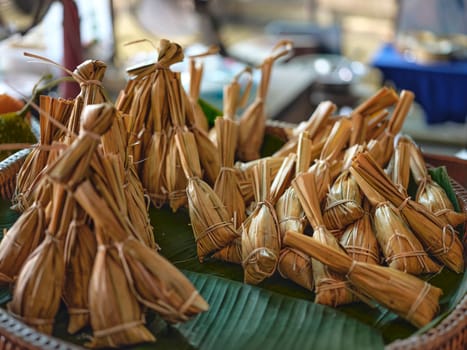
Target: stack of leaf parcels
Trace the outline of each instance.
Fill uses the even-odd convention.
[[[143,188],[137,175],[132,156],[127,150],[129,135],[127,130],[128,116],[119,112],[109,103],[93,104],[91,94],[97,101],[104,100],[98,80],[89,84],[82,83],[82,94],[72,102],[43,97],[41,103],[41,119],[45,135],[43,144],[50,145],[51,152],[44,147],[34,152],[31,162],[25,163],[23,173],[27,174],[28,169],[34,169],[34,187],[30,194],[31,202],[0,244],[0,283],[7,284],[15,282],[12,301],[8,305],[8,311],[27,324],[47,334],[51,334],[61,300],[65,302],[69,316],[68,332],[75,333],[90,324],[94,336],[87,345],[91,347],[118,347],[156,340],[145,326],[145,309],[152,309],[168,322],[181,322],[208,309],[208,305],[185,276],[157,252]],[[79,113],[78,124],[69,122]]]
[[[245,103],[251,84],[251,75],[242,97],[238,77],[250,69],[241,72],[225,90],[224,115],[215,120],[215,126],[210,132],[198,103],[203,66],[196,63],[204,54],[190,58],[192,78],[189,94],[183,88],[179,73],[170,70],[171,65],[183,59],[182,47],[167,40],[161,40],[157,62],[127,70],[130,78],[114,106],[106,101],[100,84],[105,68],[99,61],[90,61],[78,67],[73,76],[81,85],[81,94],[73,101],[41,97],[41,146],[32,152],[19,175],[16,198],[17,206],[23,213],[0,243],[0,284],[15,284],[8,310],[24,322],[46,333],[51,333],[61,299],[65,302],[69,316],[68,332],[74,333],[90,324],[93,334],[89,347],[119,347],[156,340],[145,326],[145,309],[154,310],[168,322],[182,322],[208,309],[208,305],[184,275],[159,254],[148,214],[146,196],[158,208],[168,203],[173,211],[187,205],[200,262],[213,258],[243,265],[245,283],[258,284],[277,272],[314,293],[316,302],[334,306],[371,298],[419,327],[426,325],[436,314],[441,291],[413,275],[436,272],[444,265],[458,273],[464,270],[463,247],[455,228],[465,220],[465,216],[454,211],[445,195],[431,179],[418,149],[409,142],[397,138],[414,96],[406,90],[399,95],[385,87],[355,108],[349,116],[335,116],[336,105],[328,101],[321,102],[308,120],[287,131],[288,141],[271,156],[262,158],[259,154],[265,131],[265,103],[273,62],[291,51],[290,41],[279,42],[275,49],[284,49],[266,58],[261,67],[262,75],[256,98],[240,117],[236,117],[237,108]],[[416,203],[407,194],[410,170],[418,187]],[[392,115],[386,108],[396,105]]]

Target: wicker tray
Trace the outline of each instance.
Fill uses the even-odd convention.
[[[464,296],[454,310],[442,321],[435,327],[420,335],[414,335],[402,340],[397,340],[385,346],[386,350],[411,349],[435,349],[444,350],[465,349],[467,342],[467,295]],[[59,350],[84,349],[78,346],[50,336],[42,334],[13,317],[0,307],[0,349],[14,350],[19,349],[50,349]],[[0,184],[4,188],[9,188],[1,193],[2,197],[8,198],[14,189],[16,173],[21,166],[29,150],[24,150],[16,153],[0,163]],[[291,125],[280,122],[269,122],[266,130],[267,134],[286,140],[290,134]],[[455,180],[450,178],[451,184],[457,196],[460,206],[465,213],[467,213],[467,190]],[[463,243],[465,252],[467,252],[467,225],[464,225],[464,236]],[[466,170],[463,170],[461,174],[457,174],[462,179]],[[427,157],[428,163],[431,158]]]

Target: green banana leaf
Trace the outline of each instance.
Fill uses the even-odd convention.
[[[335,309],[313,303],[314,294],[276,275],[256,286],[243,284],[243,272],[240,266],[209,259],[203,263],[198,262],[196,248],[186,208],[173,214],[167,206],[161,209],[150,208],[150,217],[155,229],[156,240],[161,248],[161,253],[183,271],[210,305],[210,310],[183,324],[169,325],[152,312],[147,315],[148,326],[157,338],[157,343],[134,346],[130,349],[256,349],[262,347],[270,349],[381,349],[387,344],[397,339],[404,339],[414,334],[424,332],[437,324],[453,310],[467,291],[467,274],[456,274],[446,269],[433,276],[425,276],[431,283],[442,288],[444,294],[440,301],[440,313],[429,325],[419,330],[383,307],[361,303],[343,306]],[[57,318],[54,336],[76,344],[83,344],[91,334],[89,328],[74,336],[66,334],[67,315],[63,307]],[[8,208],[9,203],[0,200],[0,232],[12,225],[18,215]],[[451,188],[445,169],[435,169],[441,175],[433,178],[445,188]],[[279,144],[275,138],[266,138],[265,146],[270,154]],[[0,303],[4,305],[11,297],[9,289],[4,287],[0,292]]]

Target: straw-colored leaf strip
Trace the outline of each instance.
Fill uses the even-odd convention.
[[[245,163],[241,162],[236,162],[234,167],[240,170],[238,173],[239,183],[241,189],[242,195],[246,204],[250,203],[254,197],[253,184],[253,168],[259,163],[260,159],[259,159]],[[271,172],[271,176],[275,177],[279,170],[285,158],[285,157],[274,157],[265,157],[261,159],[267,159]]]
[[[168,146],[166,160],[165,176],[167,188],[167,193],[170,206],[173,212],[175,212],[181,207],[186,205],[187,201],[185,189],[187,184],[186,171],[192,171],[191,166],[197,167],[196,171],[201,172],[199,162],[199,158],[195,141],[194,140],[194,135],[190,132],[178,131],[177,129],[174,134],[170,134],[168,141]],[[191,147],[185,148],[184,152],[189,152],[189,155],[184,158],[195,164],[190,165],[187,169],[183,164],[182,156],[176,141],[177,135],[189,135],[192,139]]]
[[[366,125],[366,133],[364,141],[368,141],[372,139],[377,139],[385,130],[389,122],[390,121],[386,118],[390,115],[388,110],[383,110],[366,119],[367,124]]]
[[[311,238],[304,235],[292,232],[285,234],[284,244],[300,250],[327,265],[335,271],[345,275],[352,285],[362,294],[374,300],[407,320],[417,327],[422,327],[430,322],[439,310],[439,299],[443,291],[416,277],[394,269],[367,263],[354,261],[346,255]]]
[[[319,202],[323,201],[326,196],[328,192],[329,188],[340,172],[342,167],[342,163],[337,161],[330,161],[319,159],[309,168],[308,172],[315,174],[317,191],[317,197]]]
[[[265,113],[265,102],[261,99],[256,99],[253,103],[249,105],[242,115],[239,120],[239,133],[237,149],[237,155],[240,160],[247,161],[251,161],[260,158],[259,152],[264,138],[266,118]]]
[[[349,145],[363,144],[366,139],[366,134],[367,122],[366,124],[365,119],[360,113],[356,112],[358,113],[352,113],[351,117],[350,118],[352,122],[352,130],[349,141]]]
[[[299,199],[301,205],[309,222],[314,229],[324,224],[324,223],[318,197],[317,196],[318,192],[316,186],[316,177],[314,173],[303,173],[296,176],[296,178],[292,181],[292,185]]]
[[[190,57],[189,62],[190,81],[189,90],[189,101],[193,108],[195,124],[198,128],[206,132],[208,131],[208,122],[206,117],[201,107],[199,106],[198,101],[200,93],[200,90],[204,67],[203,62],[198,61],[194,58]]]
[[[227,119],[236,120],[236,112],[239,107],[244,107],[248,100],[252,86],[253,82],[252,75],[252,68],[248,66],[235,75],[231,83],[224,86],[223,93],[223,117]],[[241,94],[241,89],[240,78],[245,75],[246,77],[246,81],[245,86],[243,90],[243,94]]]
[[[312,142],[307,131],[303,131],[298,137],[298,142],[296,154],[297,156],[296,162],[295,173],[298,174],[306,171],[309,167],[311,163],[312,159],[312,155],[311,150],[312,146]]]
[[[155,338],[144,325],[144,316],[143,311],[132,290],[126,277],[122,263],[117,248],[106,245],[99,245],[97,255],[94,264],[89,285],[89,300],[90,320],[93,332],[93,339],[86,345],[93,348],[106,348],[110,347],[117,348],[124,346],[145,342],[154,342]]]
[[[419,184],[425,179],[429,176],[426,163],[423,156],[421,149],[413,142],[409,142],[408,146],[410,154],[410,169],[416,183]]]
[[[241,237],[236,238],[230,243],[228,245],[212,255],[213,258],[224,261],[237,264],[242,264],[242,241]]]
[[[289,279],[301,286],[313,292],[314,286],[312,262],[312,258],[299,250],[290,247],[286,247],[281,249],[277,270],[283,278]]]
[[[327,228],[331,230],[341,230],[350,224],[362,217],[364,212],[361,205],[362,200],[359,186],[349,171],[343,171],[338,177],[330,188],[326,198],[326,200],[323,212],[323,219]]]
[[[97,250],[97,244],[94,232],[90,228],[89,224],[82,212],[75,209],[74,217],[69,227],[65,242],[65,280],[63,290],[63,299],[66,305],[69,316],[68,332],[74,334],[85,326],[89,324],[89,308],[88,289],[93,265]]]
[[[298,143],[298,138],[303,132],[307,132],[308,138],[312,140],[315,143],[317,143],[319,138],[318,139],[317,135],[320,129],[327,123],[330,116],[336,111],[337,106],[329,101],[323,101],[317,106],[315,110],[307,121],[301,123],[293,129],[293,137],[282,146],[273,156],[285,156],[291,153],[295,153]]]
[[[296,155],[294,154],[289,154],[284,160],[276,175],[274,176],[269,193],[269,201],[274,205],[283,193],[284,193],[285,189],[289,187],[292,179],[295,173]]]
[[[397,139],[396,147],[394,153],[393,159],[392,180],[396,185],[402,186],[402,188],[407,189],[409,181],[410,173],[410,142],[406,137],[401,137]]]
[[[190,318],[202,312],[207,311],[209,307],[205,300],[199,295],[197,291],[188,279],[175,267],[167,260],[155,251],[135,240],[130,239],[118,246],[120,256],[124,265],[127,276],[140,302],[158,313],[167,321],[173,323],[186,321]]]
[[[197,245],[198,258],[203,261],[206,256],[221,249],[226,246],[239,236],[223,203],[211,187],[205,182],[197,177],[191,177],[188,182],[187,190],[189,214],[193,231]]]
[[[49,161],[49,152],[38,147],[33,149],[26,158],[16,178],[16,183],[15,192],[13,200],[15,207],[22,211],[32,204],[33,199],[31,198],[33,191],[37,186],[41,177],[43,170]],[[48,119],[52,118],[61,124],[65,124],[70,115],[73,104],[73,101],[60,98],[56,99],[49,96],[40,96],[40,109],[41,107],[40,122],[41,133],[40,142],[40,146],[48,146],[61,137],[63,132]]]
[[[391,89],[386,87],[382,87],[382,88],[375,93],[375,94],[355,108],[352,113],[358,113],[362,115],[366,118],[371,116],[388,107],[396,103],[399,99],[395,91]]]
[[[270,56],[266,57],[261,65],[261,79],[257,91],[257,96],[254,101],[245,111],[239,120],[240,131],[238,141],[237,154],[239,159],[245,161],[249,161],[260,158],[259,152],[263,142],[266,124],[265,103],[269,86],[272,67],[276,60],[290,53],[292,49],[292,42],[287,40],[282,40],[277,43]]]
[[[413,234],[407,225],[397,212],[393,205],[387,202],[383,202],[376,207],[373,220],[376,237],[380,245],[386,261],[390,267],[396,269],[412,274],[433,273],[439,271],[440,267],[432,261],[424,250],[422,245]]]
[[[399,191],[382,169],[368,154],[362,153],[356,157],[350,170],[359,184],[360,187],[368,198],[376,193],[378,196],[388,200],[402,213],[411,228],[424,247],[426,252],[432,255],[451,269],[458,273],[462,272],[464,268],[463,247],[462,243],[453,227],[444,223],[443,220],[437,217],[422,205],[412,200],[404,194]]]
[[[62,182],[72,186],[78,182],[84,177],[85,173],[88,169],[89,162],[94,150],[100,142],[100,136],[106,132],[111,127],[116,111],[111,104],[87,105],[83,111],[80,135],[60,156],[47,170],[47,175],[56,181]]]
[[[142,164],[141,181],[146,192],[149,196],[153,204],[156,208],[160,208],[167,200],[167,186],[165,176],[167,147],[168,147],[166,132],[155,132],[152,136],[147,148],[148,149],[147,158]]]
[[[130,161],[127,165],[125,171],[125,178],[126,182],[123,187],[126,201],[127,203],[128,217],[130,222],[134,228],[134,231],[139,234],[143,241],[151,248],[156,248],[157,246],[155,241],[153,229],[148,212],[148,204],[146,201],[142,185],[138,178],[137,174],[132,162]]]
[[[343,275],[337,273],[329,269],[328,266],[317,260],[312,260],[313,277],[315,285],[315,294],[316,292],[315,302],[321,304],[333,306],[341,305],[351,303],[358,300],[351,291]],[[329,246],[345,254],[345,252],[336,239],[324,226],[318,226],[313,233],[313,238],[324,245]]]
[[[31,253],[39,244],[43,239],[45,229],[47,224],[46,219],[45,208],[49,200],[47,197],[48,192],[44,188],[39,196],[38,200],[33,203],[30,207],[26,209],[7,232],[3,239],[0,242],[0,284],[12,283],[18,274],[25,261]]]
[[[406,90],[402,90],[400,96],[399,100],[392,115],[386,130],[386,132],[379,136],[379,140],[384,144],[383,148],[384,152],[383,157],[378,160],[380,165],[386,165],[391,158],[393,154],[394,148],[394,141],[395,135],[399,133],[411,107],[412,103],[414,99],[414,94],[411,92]]]
[[[344,248],[349,256],[354,260],[361,261],[372,264],[379,264],[380,258],[380,249],[373,228],[370,217],[370,213],[366,209],[363,216],[352,224],[347,227],[340,239],[340,243]]]
[[[65,269],[62,244],[49,233],[37,248],[29,257],[21,269],[15,284],[12,301],[8,305],[9,312],[27,324],[33,327],[42,333],[51,334],[53,329],[54,319],[60,305]]]
[[[277,266],[281,245],[278,219],[271,198],[271,171],[268,160],[265,160],[260,160],[258,164],[253,170],[255,200],[257,204],[255,209],[247,220],[243,223],[242,242],[242,254],[244,273],[244,283],[257,284],[274,273]]]
[[[126,222],[118,216],[118,212],[112,210],[106,202],[96,190],[93,185],[89,180],[85,180],[73,191],[73,196],[89,216],[93,219],[97,227],[106,227],[106,234],[111,236],[114,241],[121,241],[127,238],[129,234],[127,231]]]
[[[221,165],[220,164],[219,153],[216,146],[214,144],[209,138],[208,133],[200,129],[195,126],[191,130],[195,137],[196,143],[198,150],[199,157],[206,179],[209,184],[214,185],[219,173]]]
[[[325,160],[337,160],[344,149],[348,143],[350,137],[352,125],[352,121],[346,118],[342,118],[335,123],[324,145],[323,149],[321,153],[320,159]]]
[[[217,134],[219,158],[221,162],[221,166],[219,174],[214,185],[214,190],[224,204],[229,214],[234,220],[234,225],[237,229],[245,219],[245,204],[238,181],[237,169],[233,168],[234,162],[235,150],[238,131],[237,124],[231,120],[223,118],[217,118],[215,122],[215,127]]]
[[[128,134],[125,123],[124,116],[122,113],[119,112],[115,114],[115,118],[110,129],[102,135],[101,142],[104,152],[107,153],[119,154],[124,161],[127,151],[127,146]]]
[[[293,186],[287,188],[283,194],[278,200],[275,206],[276,211],[280,229],[281,237],[285,234],[286,231],[291,230],[297,232],[303,232],[305,228],[307,221],[304,212],[297,195],[295,190]]]

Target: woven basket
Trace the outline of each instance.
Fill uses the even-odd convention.
[[[440,350],[450,350],[465,349],[467,345],[467,295],[465,295],[458,305],[444,320],[424,334],[414,335],[406,339],[394,341],[386,346],[386,350],[406,350],[410,349],[423,350],[433,349]],[[59,339],[39,333],[13,317],[0,307],[0,350],[39,349],[69,350],[82,348]],[[23,163],[28,151],[24,150],[17,153],[0,163],[0,186],[6,186],[8,190],[2,189],[1,194],[6,195],[13,191],[17,171]],[[285,141],[289,136],[293,125],[272,121],[267,124],[266,133],[277,137]],[[462,210],[467,214],[467,190],[451,178],[451,184],[457,195]],[[464,231],[463,250],[467,252],[467,235]],[[463,229],[467,232],[467,223]]]

